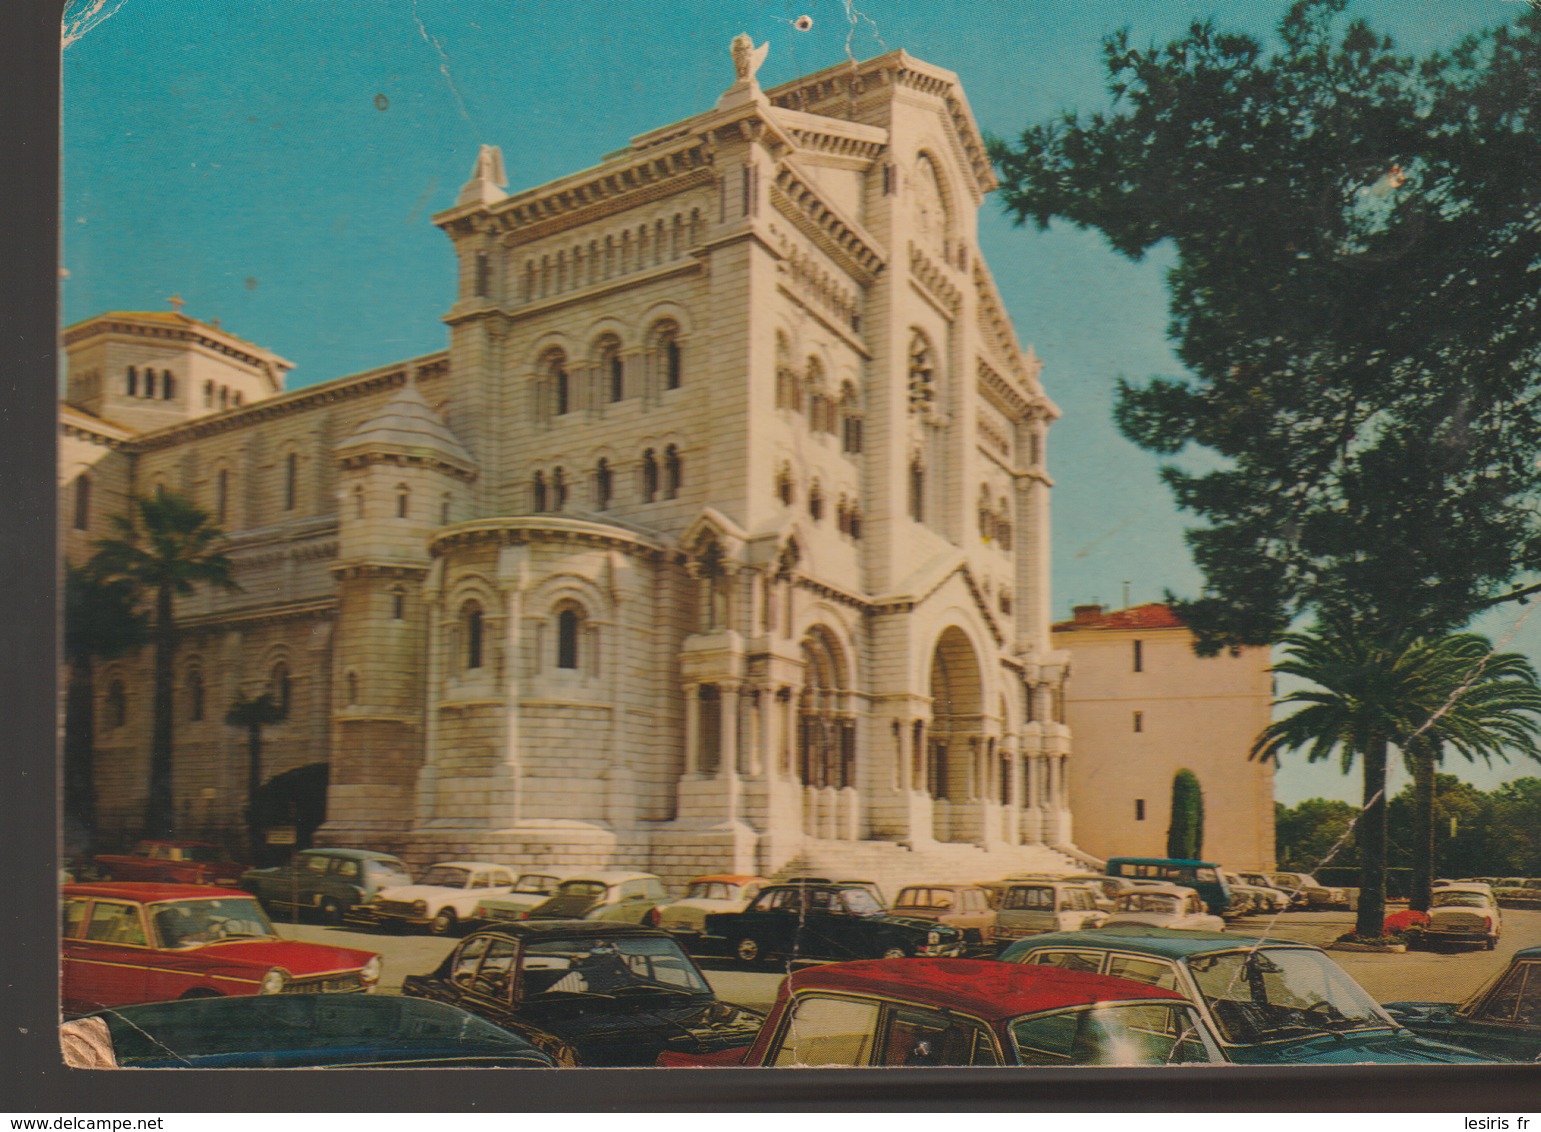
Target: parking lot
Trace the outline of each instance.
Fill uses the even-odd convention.
[[[1504,931],[1497,950],[1467,949],[1384,954],[1333,952],[1333,958],[1379,1001],[1462,999],[1503,966],[1518,948],[1541,945],[1541,910],[1510,910],[1504,913]],[[397,993],[404,975],[430,972],[458,941],[424,935],[378,932],[306,923],[279,923],[279,933],[292,938],[374,950],[384,955],[382,991]],[[1288,939],[1324,947],[1353,927],[1353,912],[1287,913],[1270,922],[1260,917],[1235,921],[1229,929],[1237,934]],[[708,959],[701,963],[718,997],[760,1010],[768,1009],[785,972],[748,969],[734,962]]]

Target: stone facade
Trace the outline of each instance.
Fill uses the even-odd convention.
[[[1047,428],[1056,417],[1031,351],[1019,347],[976,243],[976,211],[996,181],[956,76],[897,52],[762,91],[742,51],[738,79],[711,111],[640,137],[593,168],[511,196],[504,193],[501,155],[486,146],[456,206],[436,217],[461,265],[444,352],[284,394],[282,359],[180,314],[110,314],[70,328],[63,484],[66,554],[80,556],[130,496],[162,486],[191,495],[227,529],[242,591],[180,601],[176,796],[189,833],[239,826],[245,749],[222,715],[235,695],[275,688],[290,705],[286,722],[269,729],[267,774],[324,760],[331,768],[324,841],[393,849],[419,862],[438,857],[645,867],[675,881],[700,872],[830,868],[905,879],[977,877],[1073,864],[1063,655],[1049,641]],[[98,773],[104,826],[130,830],[143,807],[150,701],[147,656],[107,664],[99,674]]]
[[[1073,619],[1053,626],[1053,642],[1071,657],[1066,714],[1076,738],[1076,758],[1070,763],[1070,790],[1078,805],[1078,844],[1096,856],[1166,856],[1173,776],[1186,767],[1198,777],[1204,800],[1203,856],[1233,869],[1268,870],[1275,864],[1273,765],[1247,759],[1253,741],[1270,722],[1272,698],[1271,649],[1252,647],[1234,649],[1206,659],[1193,654],[1193,636],[1167,605],[1153,603],[1112,612],[1095,605],[1075,607]]]

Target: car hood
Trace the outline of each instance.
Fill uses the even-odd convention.
[[[1466,1049],[1418,1037],[1409,1031],[1398,1029],[1338,1035],[1325,1035],[1281,1046],[1263,1046],[1231,1050],[1232,1058],[1239,1062],[1277,1064],[1490,1064],[1495,1060]]]
[[[871,921],[901,925],[919,930],[939,932],[944,939],[957,937],[962,933],[950,926],[940,924],[933,920],[906,914],[885,913],[864,917]]]
[[[212,961],[263,968],[280,967],[295,978],[358,969],[375,956],[373,952],[294,940],[270,939],[257,940],[234,940],[214,942],[178,954],[196,953],[200,958]]]
[[[408,885],[384,888],[379,891],[378,896],[383,899],[398,901],[413,901],[419,899],[427,901],[448,900],[478,895],[491,895],[497,892],[492,889],[468,889],[434,885]]]
[[[561,895],[548,898],[531,909],[530,918],[538,919],[561,918],[571,918],[578,919],[602,903],[602,898],[596,896]]]
[[[596,1004],[577,1000],[522,1011],[531,1021],[573,1045],[583,1066],[652,1066],[659,1055],[667,1051],[689,1055],[751,1046],[765,1016],[746,1008],[701,997],[661,995],[657,999],[641,996],[621,998]]]

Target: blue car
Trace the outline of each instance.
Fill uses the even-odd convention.
[[[1501,1061],[1530,1062],[1541,1060],[1541,946],[1518,950],[1506,968],[1484,984],[1463,1003],[1441,1002],[1397,1002],[1385,1004],[1389,1014],[1414,1031],[1429,1038],[1452,1041],[1486,1053]]]
[[[1233,934],[1140,927],[1131,925],[1036,936],[1014,943],[1001,954],[1002,961],[1050,966],[1116,976],[1175,990],[1197,1004],[1209,1032],[1228,1061],[1251,1064],[1482,1063],[1494,1060],[1470,1050],[1422,1038],[1400,1025],[1321,949],[1290,941],[1244,937]]]

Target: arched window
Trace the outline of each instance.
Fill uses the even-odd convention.
[[[644,502],[655,502],[659,486],[659,466],[653,449],[649,448],[643,453],[642,468],[642,497]]]
[[[189,706],[189,720],[195,722],[204,720],[204,683],[201,669],[193,666],[188,673],[187,680],[187,687]]]
[[[624,367],[620,341],[612,335],[607,335],[598,342],[597,352],[598,362],[605,383],[607,400],[612,403],[623,401],[625,394]]]
[[[567,496],[564,469],[559,466],[553,470],[552,476],[551,489],[552,510],[561,512],[565,507]]]
[[[144,373],[144,396],[148,399],[154,399],[156,395],[156,372],[151,368],[147,367]]]
[[[229,509],[229,473],[227,469],[222,468],[217,472],[216,485],[216,513],[218,521],[222,526],[228,521]]]
[[[74,529],[83,531],[89,529],[91,484],[89,475],[83,473],[76,477],[74,495],[74,506],[73,525]]]
[[[270,687],[279,716],[286,719],[289,715],[292,703],[292,683],[289,668],[286,662],[280,661],[274,665],[270,675]]]
[[[406,594],[404,589],[398,586],[390,590],[392,614],[392,619],[399,621],[404,619],[405,612]]]
[[[212,381],[206,381],[203,388],[203,403],[205,408],[213,408],[214,402],[214,386]]]
[[[396,512],[398,518],[408,518],[410,509],[410,490],[404,485],[398,485],[396,492]]]
[[[544,472],[538,470],[533,473],[531,489],[531,510],[538,513],[546,512],[548,504],[547,487]]]
[[[129,366],[127,369],[126,384],[126,394],[131,397],[138,396],[138,374],[135,367]]]
[[[353,490],[354,514],[356,519],[364,519],[366,511],[366,495],[363,485],[356,485]]]
[[[233,406],[238,408],[243,405],[243,395],[240,391],[236,391],[233,395],[232,402]]]
[[[175,379],[173,374],[169,371],[163,371],[162,378],[162,399],[169,401],[174,399],[175,393]]]
[[[465,652],[465,668],[470,669],[480,669],[483,665],[483,613],[479,604],[471,600],[462,607],[462,622],[464,630]]]
[[[992,509],[992,505],[987,486],[982,485],[978,507],[978,524],[981,538],[986,541],[992,541],[996,536],[996,520]]]
[[[550,389],[552,413],[559,416],[568,413],[570,409],[570,384],[565,353],[558,349],[550,351],[544,356],[542,368]]]
[[[682,460],[675,445],[666,446],[664,462],[664,480],[665,498],[670,499],[676,498],[682,485]]]
[[[595,508],[602,511],[608,509],[612,493],[612,474],[607,459],[601,458],[598,462],[595,473]]]
[[[791,360],[790,346],[785,335],[778,331],[776,338],[776,408],[801,412],[802,404],[802,386]]]
[[[229,389],[225,386],[221,386],[219,390],[219,408],[223,411],[229,407]]]
[[[676,337],[671,333],[664,342],[665,388],[671,390],[680,388],[682,383],[682,349]]]
[[[820,484],[815,480],[810,487],[808,503],[809,514],[814,521],[821,521],[823,513],[823,505],[824,501]]]
[[[1001,549],[1008,554],[1012,551],[1013,526],[1010,516],[1010,504],[1004,496],[999,501],[995,521],[996,537],[999,541]]]
[[[914,521],[920,522],[924,521],[925,471],[923,463],[918,456],[912,459],[909,470],[908,500],[909,514]]]
[[[795,488],[793,476],[789,464],[783,463],[777,475],[776,488],[777,497],[785,505],[791,505],[795,498]]]
[[[285,478],[284,497],[286,510],[293,510],[297,507],[298,489],[298,457],[296,453],[290,452],[285,459]]]
[[[860,540],[862,536],[862,518],[859,506],[853,503],[848,520],[850,537],[854,540]]]
[[[486,250],[476,251],[474,293],[477,297],[484,297],[490,294],[491,278],[491,258]]]
[[[110,683],[107,691],[105,709],[107,726],[112,729],[121,728],[126,725],[127,717],[127,701],[124,685],[121,680],[115,680]]]
[[[840,410],[843,451],[849,454],[860,454],[863,450],[863,419],[856,390],[852,383],[846,381],[841,388]]]
[[[583,622],[578,611],[570,606],[559,611],[557,618],[557,667],[561,669],[575,670],[579,667],[580,635]]]
[[[445,493],[441,498],[440,519],[441,525],[447,525],[451,522],[452,508],[452,498],[449,493]]]

